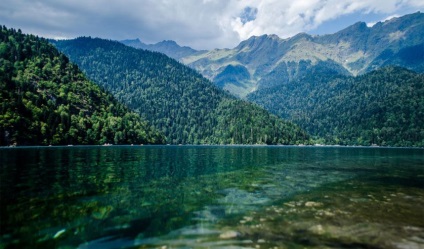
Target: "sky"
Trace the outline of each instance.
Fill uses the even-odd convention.
[[[275,34],[282,38],[291,37],[301,32],[318,35],[333,33],[359,21],[363,21],[371,25],[376,22],[419,11],[424,12],[424,0],[418,0],[115,0],[0,0],[0,25],[5,25],[9,28],[21,29],[24,33],[29,33],[48,38],[63,39],[69,39],[84,36],[98,37],[107,39],[118,40],[138,38],[145,43],[149,44],[167,40],[175,40],[178,44],[198,49],[232,48],[242,41],[254,35]]]

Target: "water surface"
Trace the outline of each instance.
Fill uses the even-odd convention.
[[[0,149],[0,195],[1,199],[0,248],[424,248],[424,149],[317,147],[240,146],[103,146],[83,147],[70,147],[8,148]]]

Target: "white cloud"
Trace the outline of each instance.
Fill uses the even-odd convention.
[[[48,37],[60,37],[95,36],[112,39],[118,39],[139,38],[143,41],[150,43],[168,39],[172,39],[183,45],[187,45],[200,49],[209,49],[217,47],[234,47],[242,40],[246,39],[253,35],[276,34],[283,38],[289,37],[301,32],[307,32],[315,29],[322,24],[350,14],[361,13],[374,13],[380,16],[389,16],[407,11],[414,12],[424,9],[424,0],[313,0],[201,0],[127,0],[115,1],[93,0],[41,0],[37,1],[29,0],[2,0],[0,4],[0,24],[15,28],[20,28],[26,32]],[[247,16],[246,10],[250,10]]]
[[[391,15],[378,21],[372,22],[367,23],[368,28],[369,27],[372,27],[379,22],[386,22],[384,21],[390,20],[394,18],[400,17],[400,15],[396,14],[395,15]]]
[[[272,0],[264,1],[251,1],[258,9],[257,18],[251,22],[243,24],[237,17],[233,19],[232,24],[233,29],[238,33],[241,39],[246,39],[253,35],[260,35],[264,33],[271,34],[276,34],[283,38],[295,35],[297,33],[312,30],[327,21],[333,20],[345,15],[357,13],[364,13],[391,14],[403,8],[424,8],[424,1],[412,0],[413,1],[391,0],[331,0],[324,1],[316,0],[295,1],[289,0]]]

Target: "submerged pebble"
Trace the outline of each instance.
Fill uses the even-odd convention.
[[[235,238],[239,236],[239,233],[235,231],[227,231],[223,233],[218,236],[222,239],[228,239]]]
[[[308,230],[313,233],[316,234],[323,234],[324,230],[322,225],[318,224],[319,225],[315,225],[309,228]]]
[[[283,204],[290,207],[295,207],[296,205],[290,202],[286,203]]]
[[[101,220],[105,219],[109,217],[110,213],[113,209],[113,207],[111,206],[104,206],[106,207],[101,207],[96,211],[92,213],[92,217],[95,219]]]
[[[319,207],[323,205],[324,204],[317,202],[309,201],[305,203],[305,206],[308,207]]]
[[[325,210],[323,211],[318,212],[318,215],[323,216],[335,216],[335,214],[329,211]]]
[[[55,239],[60,237],[60,236],[66,232],[66,229],[63,229],[55,233],[56,234],[52,237]]]
[[[253,221],[253,217],[244,216],[243,219],[247,221],[247,222],[252,221]]]

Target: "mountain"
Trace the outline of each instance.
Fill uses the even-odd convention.
[[[308,143],[308,137],[303,130],[289,122],[285,122],[256,105],[235,98],[217,87],[211,82],[192,69],[161,53],[132,48],[114,41],[86,38],[85,37],[72,40],[63,40],[54,42],[55,46],[69,56],[71,60],[78,64],[91,79],[109,91],[118,99],[145,118],[166,135],[167,143],[180,144],[285,144]]]
[[[374,144],[386,146],[424,146],[424,75],[399,67],[385,67],[360,76],[342,76],[322,74],[318,69],[293,82],[259,90],[248,96],[248,99],[266,107],[279,116],[284,117],[298,124],[313,136],[320,138],[322,143],[351,145],[370,145]]]
[[[111,94],[107,93],[98,86],[87,79],[77,66],[69,62],[68,58],[61,53],[44,39],[31,35],[22,34],[20,30],[9,29],[0,25],[0,146],[13,145],[37,145],[96,144],[112,143],[116,144],[147,143],[163,143],[163,137],[146,122],[123,105],[116,101]]]
[[[287,39],[281,39],[275,35],[254,36],[243,42],[233,49],[219,49],[201,52],[181,58],[180,61],[196,70],[221,87],[242,98],[259,89],[271,87],[298,79],[312,71],[318,63],[320,70],[327,68],[327,74],[335,73],[340,75],[353,76],[360,75],[385,66],[394,65],[404,67],[419,72],[424,72],[424,13],[417,12],[412,14],[378,23],[369,28],[364,22],[359,22],[334,34],[319,36],[313,36],[303,33]]]
[[[151,51],[163,53],[172,58],[179,60],[184,57],[190,56],[205,51],[198,51],[186,46],[179,46],[175,41],[169,40],[165,40],[161,42],[154,44],[146,44],[142,42],[138,39],[135,39],[131,40],[125,40],[119,41],[122,43],[128,46],[135,47],[133,48],[143,49]]]

